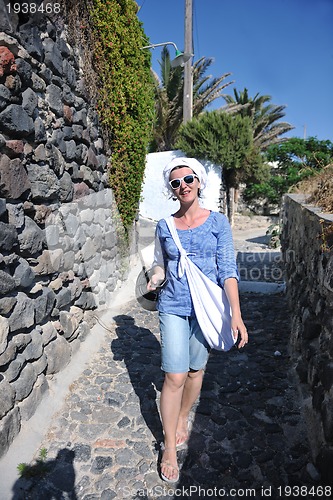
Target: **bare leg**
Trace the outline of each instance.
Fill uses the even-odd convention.
[[[173,467],[177,467],[176,444],[176,432],[179,416],[185,383],[189,373],[182,373],[178,374],[170,373],[166,373],[160,399],[160,408],[165,438],[164,442],[165,448],[161,464],[161,472],[169,479],[174,479],[177,475],[177,471],[174,469],[163,464],[163,462],[169,462]]]
[[[203,377],[203,370],[196,371],[189,371],[186,379],[184,388],[182,396],[181,404],[176,432],[176,444],[180,444],[185,442],[188,437],[188,422],[190,410],[197,399],[200,393],[202,385]]]

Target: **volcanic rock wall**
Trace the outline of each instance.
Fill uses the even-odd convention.
[[[320,209],[305,204],[302,195],[286,195],[283,213],[282,249],[285,263],[287,282],[287,293],[291,311],[292,322],[291,331],[291,352],[299,379],[304,406],[304,412],[308,427],[308,435],[312,450],[314,460],[326,484],[333,484],[332,472],[333,468],[333,215],[320,213]]]
[[[65,26],[59,16],[40,12],[16,15],[0,0],[0,17],[0,456],[5,453],[13,439],[19,432],[22,420],[29,420],[48,388],[48,378],[67,365],[94,323],[94,309],[108,304],[116,287],[125,276],[129,260],[125,249],[120,252],[119,237],[121,226],[107,178],[107,157],[97,115],[86,88],[80,51],[69,44]]]

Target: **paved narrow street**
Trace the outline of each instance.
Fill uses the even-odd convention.
[[[106,324],[101,320],[100,327],[107,329],[104,340],[81,374],[71,386],[65,402],[51,422],[47,433],[36,452],[36,459],[41,448],[47,449],[47,475],[28,480],[18,479],[15,484],[12,498],[37,500],[60,499],[96,500],[152,498],[221,498],[229,496],[236,498],[292,498],[290,487],[303,487],[302,498],[317,498],[309,492],[320,485],[311,461],[292,364],[288,354],[288,343],[290,323],[288,309],[284,294],[242,293],[241,298],[243,314],[250,336],[250,344],[243,350],[234,349],[228,353],[212,352],[206,370],[201,398],[192,412],[190,440],[178,452],[181,469],[179,482],[172,487],[161,481],[157,469],[160,452],[159,445],[163,438],[158,408],[163,377],[160,368],[159,334],[157,313],[144,311],[134,299],[124,304],[114,317],[114,322]],[[238,251],[257,251],[243,242],[241,249],[239,241],[236,245]]]

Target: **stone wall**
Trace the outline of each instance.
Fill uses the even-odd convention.
[[[282,248],[286,269],[287,292],[292,316],[291,352],[299,379],[304,405],[304,412],[308,426],[308,434],[315,462],[324,480],[332,485],[333,455],[333,215],[320,213],[320,209],[305,204],[302,195],[289,195],[285,197],[283,212]]]
[[[94,310],[108,304],[116,287],[125,276],[129,261],[128,252],[119,242],[121,227],[114,204],[113,195],[107,184],[107,157],[97,115],[86,89],[80,52],[68,43],[65,27],[61,20],[50,14],[20,15],[9,14],[7,6],[0,0],[0,359],[0,456],[4,454],[19,431],[22,421],[31,418],[48,387],[49,378],[67,365],[94,323]]]

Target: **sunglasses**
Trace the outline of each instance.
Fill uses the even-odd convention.
[[[168,182],[173,190],[177,189],[181,186],[181,182],[183,181],[188,185],[189,185],[193,183],[195,178],[199,180],[199,179],[196,175],[192,174],[188,174],[181,178],[176,178]]]

